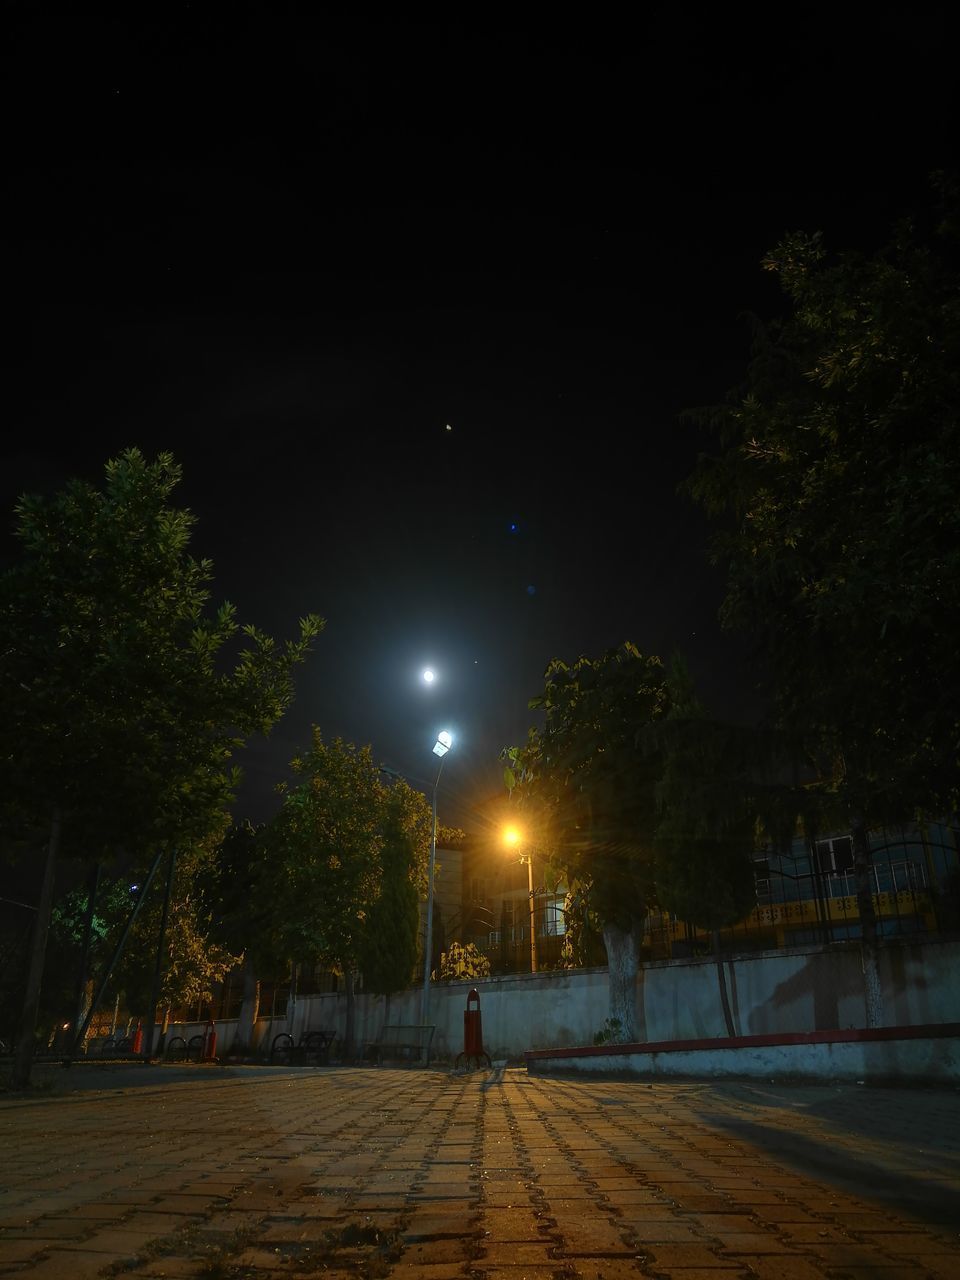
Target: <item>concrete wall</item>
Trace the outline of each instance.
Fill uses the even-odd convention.
[[[742,1078],[846,1081],[860,1083],[924,1083],[955,1084],[960,1078],[960,1034],[883,1040],[842,1039],[817,1043],[755,1044],[764,1037],[717,1043],[717,1047],[701,1046],[663,1051],[608,1053],[609,1046],[565,1054],[559,1050],[553,1058],[528,1058],[527,1068],[536,1074],[579,1073],[594,1077],[631,1075],[641,1078],[687,1077],[704,1078]]]
[[[475,985],[480,993],[484,1046],[493,1058],[518,1058],[528,1049],[589,1045],[607,1017],[607,972],[605,968],[506,977],[436,985],[431,989],[429,1021],[437,1026],[432,1050],[438,1058],[453,1057],[463,1048],[463,1015],[469,990]],[[736,1034],[747,1035],[856,1029],[865,1025],[860,953],[855,943],[744,955],[724,962]],[[725,1036],[715,963],[699,959],[655,962],[644,967],[637,982],[637,1022],[642,1040],[667,1041]],[[960,1021],[960,941],[933,941],[883,947],[881,965],[887,1025],[916,1026]],[[308,1029],[336,1029],[342,1040],[345,1027],[345,998],[332,994],[299,998],[286,1018],[260,1022],[261,1045],[267,1045],[276,1033],[288,1030],[296,1037]],[[375,1039],[383,1023],[419,1023],[421,991],[415,988],[390,997],[358,996],[356,1035],[358,1044]],[[218,1052],[228,1050],[235,1030],[235,1022],[218,1023]],[[190,1036],[203,1027],[173,1027],[169,1033]]]

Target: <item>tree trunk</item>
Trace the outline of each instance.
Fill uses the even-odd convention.
[[[77,1026],[82,1026],[86,1020],[92,1001],[94,990],[94,978],[88,978],[85,983],[78,1015]],[[87,1032],[82,1042],[76,1045],[75,1052],[85,1053],[90,1034],[90,1029],[88,1025]]]
[[[247,956],[244,961],[243,974],[243,992],[237,1030],[237,1043],[253,1053],[255,1046],[256,1024],[259,1017],[261,986],[251,959]]]
[[[166,938],[173,884],[175,875],[177,852],[175,847],[171,847],[169,855],[168,866],[157,946],[147,1028],[142,1052],[145,1060],[149,1060],[153,1055],[156,1011],[159,1004],[165,956]],[[165,1046],[165,1032],[161,1031],[158,1055],[162,1056]]]
[[[856,814],[851,820],[854,855],[854,866],[857,889],[858,912],[861,926],[861,963],[864,979],[866,1023],[867,1028],[877,1028],[884,1025],[883,997],[879,971],[877,924],[873,898],[872,869],[867,831],[863,819]]]
[[[60,842],[61,822],[60,808],[56,807],[53,811],[43,879],[34,927],[30,960],[19,1030],[19,1037],[13,1064],[11,1083],[14,1088],[27,1088],[30,1078],[48,933],[51,920],[56,861]]]
[[[721,953],[719,930],[713,930],[713,944],[721,1003],[727,1036],[733,1038],[736,1034],[729,1002],[724,965]]]
[[[619,1043],[633,1042],[637,1039],[636,1012],[637,978],[639,966],[639,930],[637,925],[626,931],[613,923],[603,925],[603,939],[607,954],[608,965],[610,1040]]]
[[[100,881],[101,869],[99,862],[92,870],[84,921],[84,936],[76,989],[75,1014],[71,1030],[71,1046],[74,1054],[83,1052],[83,1047],[78,1038],[80,1029],[83,1025],[92,999],[93,985],[88,979],[89,963],[92,940],[96,901]]]
[[[291,962],[291,973],[285,1017],[288,1032],[296,1038],[296,1013],[300,968],[299,963]]]
[[[355,975],[352,969],[345,967],[344,972],[344,987],[346,998],[346,1012],[343,1054],[345,1062],[352,1062],[355,1028]]]

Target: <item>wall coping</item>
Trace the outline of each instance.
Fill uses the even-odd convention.
[[[936,1024],[791,1033],[776,1033],[748,1036],[581,1046],[524,1051],[527,1062],[558,1058],[617,1056],[707,1050],[754,1048],[777,1046],[947,1038],[960,1037],[960,1023]]]

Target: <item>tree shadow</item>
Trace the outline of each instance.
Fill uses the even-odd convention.
[[[960,1128],[960,1101],[952,1094],[939,1091],[833,1088],[826,1096],[824,1086],[775,1090],[744,1083],[707,1091],[728,1106],[693,1105],[711,1125],[830,1186],[930,1223],[955,1229],[960,1216],[960,1150],[956,1136]],[[852,1134],[875,1145],[875,1150],[850,1151],[843,1135]],[[917,1167],[916,1154],[926,1157],[923,1169]],[[741,1113],[728,1109],[731,1102],[743,1106]],[[805,1120],[810,1129],[801,1130]]]

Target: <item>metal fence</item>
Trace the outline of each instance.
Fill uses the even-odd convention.
[[[860,938],[862,932],[850,836],[796,843],[788,852],[761,851],[756,860],[756,907],[741,920],[718,933],[722,952],[780,948],[809,943],[827,943]],[[950,935],[960,932],[960,861],[957,829],[944,823],[921,829],[904,827],[876,832],[871,835],[871,887],[878,937],[885,939]],[[647,958],[677,958],[714,951],[714,936],[708,931],[667,914],[653,912],[646,921],[643,950]]]

